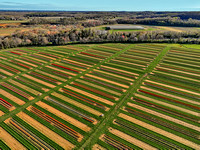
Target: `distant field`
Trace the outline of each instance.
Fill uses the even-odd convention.
[[[0,52],[0,149],[73,149],[100,150],[121,149],[125,150],[140,149],[145,149],[149,150],[154,149],[199,149],[200,145],[199,137],[200,135],[200,101],[200,65],[199,61],[200,57],[200,46],[196,45],[162,44],[130,44],[111,43],[107,44],[96,44],[55,46],[43,47],[24,47],[2,50]]]

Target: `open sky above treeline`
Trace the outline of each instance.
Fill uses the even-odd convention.
[[[47,1],[35,0],[0,0],[0,10],[55,10],[60,11],[58,10],[69,11],[200,11],[200,0],[51,0]]]

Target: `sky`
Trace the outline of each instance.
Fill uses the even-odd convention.
[[[50,10],[75,11],[200,11],[200,0],[42,0],[0,0],[0,10]]]

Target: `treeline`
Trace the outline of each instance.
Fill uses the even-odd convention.
[[[136,19],[120,19],[116,20],[118,24],[138,24],[149,25],[166,26],[171,26],[188,27],[200,27],[200,20],[190,19],[192,18],[185,20],[183,20],[177,17],[164,17],[160,18],[152,18]]]
[[[84,30],[74,30],[66,31],[61,30],[56,32],[52,32],[52,33],[47,30],[35,30],[31,32],[30,31],[26,32],[18,32],[10,36],[0,37],[0,48],[3,49],[16,47],[21,46],[34,46],[57,45],[63,45],[71,43],[93,43],[116,42],[139,43],[149,42],[148,43],[154,42],[165,43],[186,43],[190,44],[192,43],[199,44],[200,42],[200,33],[196,32],[184,32],[180,33],[174,32],[159,32],[155,31],[149,32],[143,32],[121,33],[115,33],[103,32],[99,30],[84,29]]]

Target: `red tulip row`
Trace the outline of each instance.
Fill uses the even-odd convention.
[[[16,73],[20,73],[20,71],[9,66],[2,64],[0,64],[0,67],[2,67],[6,69]]]
[[[76,139],[80,138],[81,137],[77,134],[79,133],[77,132],[64,124],[53,118],[45,113],[34,107],[33,108],[32,106],[30,111],[35,114],[39,117],[45,120],[50,123],[54,126],[65,132]]]
[[[83,101],[87,103],[95,106],[104,110],[107,108],[103,105],[99,103],[89,99],[85,97],[70,91],[66,89],[62,88],[63,92],[71,96]]]
[[[13,60],[11,60],[11,62],[18,65],[28,69],[30,69],[32,68],[28,66],[18,62]]]
[[[113,96],[109,94],[103,92],[95,89],[93,88],[88,87],[84,85],[77,83],[74,82],[73,84],[77,86],[85,89],[98,94],[104,96],[113,100],[115,100],[117,99]]]
[[[16,93],[29,100],[31,98],[32,98],[30,95],[14,87],[7,83],[3,82],[4,83],[0,83],[0,85],[1,85],[10,90]]]
[[[4,106],[4,107],[8,109],[12,107],[13,105],[1,98],[0,99],[0,104]]]
[[[75,72],[80,73],[82,72],[69,68],[59,65],[55,64],[51,64],[51,65],[59,67],[65,69]]]
[[[9,52],[17,55],[22,55],[22,54],[15,52],[11,51]]]
[[[188,104],[175,100],[162,96],[152,93],[145,91],[140,89],[139,91],[143,93],[151,95],[159,98],[167,100],[173,102],[178,103],[182,105],[184,105],[190,107],[194,109],[200,110],[200,107],[199,107],[192,105]]]
[[[107,58],[105,57],[96,55],[83,52],[80,53],[82,54],[95,57],[105,59],[103,58]]]

